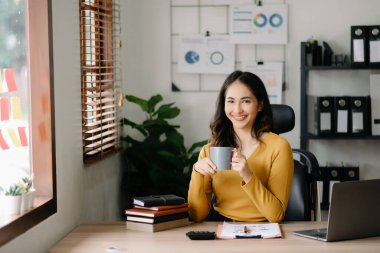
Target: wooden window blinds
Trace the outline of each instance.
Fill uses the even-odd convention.
[[[120,19],[120,5],[118,0],[81,0],[81,52],[82,116],[83,123],[82,125],[83,147],[84,161],[86,162],[100,159],[111,152],[116,151],[119,146],[119,134],[118,103],[123,100],[120,91],[120,52],[121,44]]]

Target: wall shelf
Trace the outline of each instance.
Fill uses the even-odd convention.
[[[301,77],[300,90],[301,112],[301,132],[300,145],[301,149],[308,149],[308,141],[312,139],[315,140],[321,139],[322,140],[379,140],[380,136],[372,136],[368,135],[364,136],[353,135],[347,136],[317,136],[312,134],[308,132],[308,94],[307,94],[309,79],[308,81],[308,76],[309,72],[314,71],[336,71],[347,70],[351,71],[364,70],[380,70],[380,66],[355,66],[351,65],[335,66],[311,66],[307,65],[306,56],[306,52],[307,42],[301,42],[301,65],[300,69]]]

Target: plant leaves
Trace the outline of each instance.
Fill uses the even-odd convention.
[[[130,136],[129,135],[123,138],[123,140],[124,140],[130,145],[138,145],[142,142],[136,140]]]
[[[188,152],[190,153],[194,152],[197,148],[201,148],[202,147],[208,143],[208,140],[202,140],[204,141],[197,142],[192,145],[189,149]]]
[[[172,131],[166,133],[166,134],[168,142],[172,143],[182,152],[186,152],[184,145],[184,139],[183,135],[178,132],[179,131],[174,130]]]
[[[133,122],[126,118],[122,118],[120,121],[122,125],[128,125],[132,127],[133,128],[137,128],[139,125],[137,123]]]
[[[173,103],[169,104],[161,105],[158,110],[153,114],[158,116],[156,117],[159,119],[171,119],[177,117],[180,113],[180,109],[177,107],[172,107]]]
[[[155,107],[156,105],[163,100],[162,96],[160,95],[157,95],[153,96],[149,99],[148,104],[148,111],[147,111],[150,115],[153,111],[154,113]]]
[[[165,111],[166,111],[171,108],[174,104],[175,103],[168,103],[170,104],[165,104],[161,105],[157,111],[155,111],[153,115],[155,116],[156,115]]]
[[[166,121],[156,120],[147,120],[143,122],[142,126],[147,132],[149,137],[158,139],[162,134],[164,134],[167,128],[172,128],[171,125],[170,127]]]
[[[12,184],[14,185],[9,186],[8,190],[5,191],[4,195],[9,196],[20,196],[22,194],[21,189],[17,184]]]
[[[140,106],[141,109],[145,112],[149,112],[149,110],[148,101],[144,99],[131,95],[126,95],[125,97],[127,101],[132,102],[130,103],[134,103]]]
[[[128,125],[134,129],[138,130],[141,133],[145,136],[149,135],[148,134],[146,130],[145,131],[144,127],[131,121],[126,118],[125,118],[121,119],[122,126],[123,125]]]
[[[165,150],[161,150],[157,152],[158,155],[159,153],[159,155],[169,159],[173,159],[176,158],[175,155],[172,155],[174,154]]]
[[[139,124],[125,118],[121,120],[121,125],[126,125],[138,131],[144,135],[144,138],[140,141],[129,135],[122,138],[126,143],[124,155],[127,162],[126,175],[127,179],[122,180],[127,184],[125,188],[130,196],[137,194],[162,194],[166,193],[176,194],[180,196],[187,197],[188,187],[191,176],[192,169],[191,168],[198,158],[199,153],[196,149],[207,143],[207,141],[198,142],[193,144],[188,151],[184,145],[184,136],[178,131],[179,125],[172,125],[166,120],[176,118],[180,113],[180,109],[172,103],[163,104],[156,109],[157,106],[163,99],[161,95],[152,96],[148,101],[131,95],[126,95],[127,100],[140,106],[142,110],[148,114],[146,120]]]

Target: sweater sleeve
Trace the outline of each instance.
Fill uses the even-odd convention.
[[[283,141],[276,142],[276,148],[269,154],[267,154],[266,159],[270,159],[271,165],[269,177],[266,185],[264,185],[257,176],[253,175],[251,178],[246,184],[242,183],[242,187],[253,203],[265,218],[270,222],[280,222],[284,217],[289,197],[293,176],[293,157],[290,145],[284,138]],[[249,166],[255,166],[254,164]]]
[[[195,171],[193,166],[193,169],[189,186],[188,196],[189,214],[190,218],[195,221],[200,221],[206,218],[211,208],[211,199],[212,193],[211,180],[211,176],[205,176]],[[204,146],[201,151],[198,160],[202,159],[207,157],[206,146]]]

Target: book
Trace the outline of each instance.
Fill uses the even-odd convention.
[[[165,210],[158,211],[154,210],[150,210],[138,208],[133,208],[125,210],[125,213],[128,217],[128,215],[133,216],[154,217],[158,217],[163,216],[180,213],[189,211],[188,210],[188,207],[180,207],[182,208],[178,208]]]
[[[185,199],[179,196],[173,194],[170,194],[166,195],[151,195],[147,196],[135,197],[133,199],[133,204],[146,207],[152,206],[167,205],[176,205],[185,203]]]
[[[127,216],[127,221],[134,221],[138,222],[149,223],[154,224],[168,221],[186,218],[188,218],[188,212],[182,212],[184,213],[180,213],[171,215],[156,217],[155,218],[136,216]]]
[[[144,223],[131,221],[126,221],[126,228],[132,230],[148,232],[155,232],[172,229],[174,228],[186,226],[190,224],[189,219],[187,218],[182,218],[184,219],[179,219],[170,221],[153,224]]]
[[[174,205],[167,205],[155,206],[147,207],[136,205],[133,207],[137,208],[150,210],[154,210],[158,211],[172,209],[184,207],[187,207],[188,205],[188,203],[182,203],[184,204]]]
[[[240,223],[242,222],[230,223],[224,222],[223,224],[219,224],[217,228],[217,238],[222,239],[248,238],[261,238],[265,239],[272,238],[282,238],[282,232],[278,223]]]

